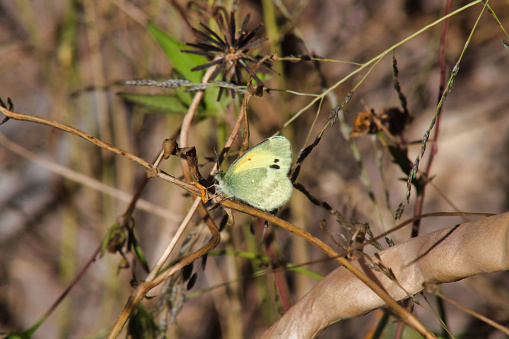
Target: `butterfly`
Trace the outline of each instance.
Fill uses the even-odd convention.
[[[272,211],[284,205],[291,197],[293,190],[293,186],[291,181],[288,177],[288,173],[292,163],[292,153],[290,141],[282,136],[274,136],[263,141],[250,149],[235,161],[231,165],[226,173],[220,170],[217,171],[215,177],[218,182],[216,185],[216,193],[220,193],[228,198],[234,198],[265,211]]]

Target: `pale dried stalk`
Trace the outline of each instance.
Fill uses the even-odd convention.
[[[455,281],[472,275],[507,270],[509,266],[509,211],[503,214],[443,229],[402,243],[379,253],[382,265],[391,269],[398,281],[400,287],[382,273],[371,270],[363,259],[352,263],[377,281],[396,301],[407,298],[406,292],[413,294],[422,291],[425,284],[435,284]],[[368,287],[342,267],[332,272],[321,281],[280,319],[266,331],[263,338],[312,338],[332,323],[348,318],[359,316],[374,309],[384,306],[384,302]]]

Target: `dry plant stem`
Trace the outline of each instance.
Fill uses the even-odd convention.
[[[102,141],[94,137],[75,128],[62,124],[58,122],[40,117],[10,111],[0,106],[0,112],[6,116],[13,119],[17,120],[28,121],[42,124],[54,127],[62,130],[76,135],[84,139],[93,143],[102,148],[125,157],[139,164],[148,169],[153,167],[147,162],[143,159],[138,157],[131,153],[122,150],[109,144]]]
[[[198,204],[198,209],[210,231],[212,234],[212,238],[210,242],[188,256],[184,258],[176,264],[160,274],[152,280],[142,283],[133,291],[117,321],[108,335],[108,339],[116,338],[134,310],[137,306],[151,289],[160,284],[187,265],[206,254],[218,245],[220,240],[220,234],[217,228],[211,218],[207,218],[208,213],[203,204]]]
[[[155,277],[155,276],[169,256],[178,240],[182,235],[191,217],[202,200],[199,194],[195,196],[195,200],[188,214],[177,231],[177,232],[169,245],[163,254],[146,280],[147,282]],[[181,147],[186,147],[188,139],[185,131],[189,131],[190,126],[192,119],[200,101],[203,97],[203,92],[198,92],[193,99],[187,114],[182,124],[181,143]],[[234,131],[228,141],[228,148],[233,143],[234,137],[240,128],[243,114],[241,112],[235,126]],[[189,169],[187,161],[183,160],[182,165],[186,180],[190,181],[191,179],[189,172]],[[212,73],[214,68],[208,70],[203,79],[204,83],[208,82]],[[173,180],[174,178],[161,172],[157,175],[166,180]],[[245,113],[245,108],[240,111]],[[216,170],[215,165],[212,174]]]
[[[187,226],[198,206],[201,200],[201,196],[192,195],[194,199],[193,205],[188,212],[171,241],[163,253],[150,273],[145,280],[145,284],[154,279],[170,255],[178,241],[184,232]],[[188,147],[188,136],[194,115],[198,106],[204,95],[204,91],[201,91],[196,93],[182,123],[180,139],[181,147]],[[192,180],[190,173],[189,166],[186,160],[184,158],[181,163],[182,169],[187,182],[191,182]],[[202,80],[203,83],[207,83],[215,68],[209,68],[205,74]],[[161,152],[159,160],[161,159],[163,154]],[[157,161],[154,167],[157,167],[158,163]]]
[[[146,283],[153,279],[162,267],[171,254],[171,253],[181,236],[185,233],[188,223],[191,219],[200,203],[201,199],[201,195],[191,195],[194,200],[193,204],[170,243],[165,250],[163,254],[159,259],[149,275],[146,279]],[[184,148],[188,146],[188,137],[193,119],[199,104],[204,95],[204,91],[200,91],[195,94],[181,125],[180,142],[180,147]],[[189,165],[186,159],[181,159],[181,166],[186,182],[192,182]],[[202,83],[207,83],[215,69],[213,66],[205,73],[202,79]],[[208,213],[206,213],[203,217],[208,217]]]
[[[431,186],[440,197],[456,212],[460,212],[460,208],[440,189],[433,181],[428,181],[427,184]],[[466,216],[462,216],[464,222],[468,222],[470,221]]]
[[[227,200],[223,200],[222,204],[227,207],[233,208],[267,220],[276,224],[299,236],[303,237],[312,244],[319,247],[330,256],[350,270],[372,289],[389,305],[411,325],[421,333],[429,333],[419,321],[391,299],[381,288],[376,285],[367,277],[349,263],[346,259],[339,257],[338,253],[315,237],[293,225],[285,221],[256,209]],[[162,277],[167,277],[206,253],[211,249],[215,247],[219,241],[219,234],[215,228],[217,235],[217,240],[214,236],[211,242],[189,256],[185,258],[172,268],[151,282],[143,284],[134,291],[117,322],[112,330],[110,334],[110,338],[114,338],[119,332],[129,317],[130,313],[147,292],[151,288],[161,282]],[[77,135],[101,147],[126,157],[131,160],[136,162],[148,169],[153,168],[150,164],[135,155],[112,146],[97,139],[77,129],[46,119],[14,112],[8,110],[0,106],[0,111],[5,115],[13,119],[35,122],[55,127]],[[162,178],[176,184],[190,192],[198,196],[200,195],[199,189],[192,185],[182,182],[171,176],[160,171],[156,174]],[[199,203],[199,209],[203,212],[202,216],[213,233],[212,230],[215,226],[209,226],[212,222],[207,213],[203,205]]]
[[[423,324],[414,316],[390,297],[380,286],[375,283],[365,274],[347,260],[341,256],[330,247],[319,239],[307,232],[284,220],[280,219],[275,216],[252,207],[236,203],[225,199],[222,203],[223,206],[237,210],[268,221],[292,233],[305,239],[310,243],[319,248],[328,255],[347,269],[352,274],[359,279],[381,298],[383,303],[388,305],[406,322],[420,333],[427,338],[434,338],[433,334],[425,328]]]
[[[153,166],[143,159],[131,153],[108,144],[90,135],[72,127],[60,123],[55,121],[35,116],[14,112],[6,109],[0,106],[0,112],[11,119],[33,122],[51,126],[81,137],[86,140],[91,142],[100,147],[125,157],[139,164],[147,169],[153,169]],[[195,186],[181,181],[163,172],[158,171],[157,175],[165,180],[175,184],[193,194],[199,196],[201,193],[199,189]]]
[[[205,254],[216,246],[219,242],[220,236],[208,213],[201,202],[201,196],[192,195],[194,202],[171,241],[145,280],[132,294],[117,322],[110,333],[109,337],[116,337],[136,306],[151,288],[155,287],[176,272],[185,266],[181,264],[187,261],[186,265]],[[208,244],[191,254],[156,278],[157,275],[172,252],[181,236],[183,235],[192,217],[199,205],[200,207],[200,213],[204,220],[209,220],[207,224],[214,235],[213,239]],[[199,104],[205,93],[201,91],[195,94],[187,113],[182,122],[180,139],[181,147],[188,147],[188,137],[192,122]],[[187,182],[192,181],[188,163],[184,158],[181,162],[182,169]],[[202,78],[202,83],[207,83],[215,69],[210,67]],[[216,229],[216,234],[211,230]],[[157,161],[154,167],[157,168]]]
[[[211,175],[215,173],[219,168],[218,169],[218,164],[221,164],[224,159],[226,151],[229,150],[234,141],[237,134],[243,121],[244,121],[244,117],[246,113],[246,108],[247,103],[246,98],[241,108],[240,113],[238,116],[234,126],[227,141],[226,142],[224,147],[218,158],[218,160],[214,165],[211,171]],[[246,96],[245,98],[250,95],[246,92]]]
[[[243,123],[243,132],[244,130],[243,136],[242,145],[240,150],[239,157],[243,155],[247,150],[249,147],[249,138],[250,134],[249,127],[249,122],[247,114],[247,108],[249,101],[251,97],[249,90],[247,90],[244,97],[243,103],[241,107],[241,111],[239,115],[244,119],[242,119]],[[234,138],[236,134],[231,133]]]
[[[85,274],[93,263],[96,261],[97,257],[101,252],[101,243],[93,253],[91,257],[86,264],[76,276],[61,295],[58,298],[37,322],[35,326],[32,327],[29,331],[35,330],[37,328],[50,316],[57,307],[63,300],[71,290],[77,283]]]
[[[337,258],[338,254],[319,240],[302,230],[287,222],[253,208],[227,200],[225,200],[221,203],[227,207],[236,209],[267,220],[280,226],[297,235],[305,238],[312,244],[321,248],[329,255],[341,263],[355,275],[368,285],[374,284],[364,275],[343,258]],[[5,115],[13,119],[36,122],[52,126],[77,135],[98,145],[130,159],[140,164],[146,168],[152,168],[152,166],[142,159],[132,154],[119,149],[105,143],[89,135],[78,130],[50,120],[13,112],[0,107],[0,111]],[[141,285],[130,298],[125,310],[132,310],[148,291],[152,287],[160,283],[184,266],[198,258],[216,246],[219,241],[219,234],[214,227],[209,227],[213,233],[214,237],[209,244],[185,258],[178,264],[162,274],[149,283]],[[199,196],[199,191],[195,186],[184,183],[162,172],[158,172],[158,176],[164,179],[174,183]],[[115,337],[127,320],[130,312],[123,312],[121,317],[112,330],[110,337]],[[412,321],[421,332],[429,334],[418,320],[416,322]],[[375,293],[387,296],[376,284]],[[392,299],[382,298],[390,305],[394,303]],[[203,212],[207,213],[202,205]],[[406,310],[402,309],[404,315]]]
[[[147,283],[154,279],[163,266],[166,261],[170,255],[178,241],[184,232],[185,229],[191,220],[193,213],[188,213],[182,222],[177,231],[174,235],[170,243],[165,250],[158,260],[149,274],[144,281]],[[191,211],[195,211],[201,202],[201,197],[196,197],[190,210]]]
[[[374,238],[364,242],[363,247],[365,247],[371,244],[376,241],[381,239],[402,228],[407,225],[416,221],[417,220],[422,219],[427,217],[448,216],[459,216],[463,218],[467,222],[469,221],[464,217],[468,216],[473,217],[489,217],[495,214],[485,213],[463,212],[433,212],[435,213],[430,213],[417,216],[403,222],[394,227],[389,230],[382,233],[378,235]]]
[[[424,284],[436,284],[455,281],[472,275],[507,270],[509,266],[509,212],[506,213],[447,228],[406,241],[379,253],[380,261],[383,266],[390,268],[397,280],[397,284],[386,277],[383,273],[372,270],[364,260],[350,263],[357,269],[363,270],[369,274],[371,279],[381,284],[386,292],[396,300],[404,299],[423,290]],[[340,320],[359,316],[376,308],[384,306],[385,302],[378,297],[369,289],[359,282],[348,267],[340,267],[328,275],[322,280],[265,333],[264,338],[309,338],[315,336],[330,324]]]
[[[439,120],[443,107],[445,101],[449,93],[454,86],[454,80],[459,69],[459,66],[476,30],[488,3],[487,1],[482,1],[483,5],[482,11],[478,16],[463,47],[462,51],[453,68],[446,86],[442,94],[439,98],[434,117],[431,121],[429,126],[423,136],[421,146],[418,154],[412,166],[412,169],[409,174],[407,180],[407,186],[406,201],[409,202],[410,197],[412,180],[416,177],[416,174],[420,164],[420,162],[423,158],[426,148],[427,142],[429,139],[429,134]]]
[[[124,214],[124,217],[132,218],[131,217],[136,207],[138,202],[140,199],[141,194],[143,191],[150,178],[146,176],[145,175],[140,183],[139,183],[135,192],[132,196],[130,203]],[[161,150],[158,157],[157,158],[153,165],[155,169],[159,164],[162,159],[164,154],[164,150]]]
[[[445,50],[447,27],[449,20],[448,17],[443,23],[443,29],[441,37],[440,46],[440,52],[439,56],[440,66],[440,78],[439,91],[438,95],[437,104],[439,104],[444,91],[446,87],[446,59]],[[438,151],[438,147],[437,142],[439,134],[440,128],[440,123],[442,114],[437,116],[436,126],[434,132],[434,136],[431,141],[432,141],[431,150],[426,168],[424,172],[424,176],[428,179],[430,173],[432,164],[435,156]],[[448,14],[450,11],[451,0],[447,0],[444,14]],[[423,211],[421,209],[419,212]]]
[[[355,275],[376,292],[379,296],[411,325],[423,334],[430,334],[424,326],[414,317],[407,311],[391,299],[382,289],[372,282],[369,278],[354,267],[331,248],[319,240],[308,233],[285,221],[256,209],[233,202],[225,199],[222,204],[227,207],[233,208],[267,220],[276,224],[299,236],[303,237],[312,244],[320,248],[327,254],[346,267]],[[169,276],[183,267],[198,258],[205,253],[216,246],[219,241],[219,232],[218,239],[213,238],[211,242],[178,263],[175,267],[180,267],[172,270],[170,275],[168,275],[168,271],[153,281],[142,285],[134,291],[117,322],[112,330],[110,334],[110,338],[115,337],[119,332],[127,320],[133,309],[148,291],[157,281],[161,282],[161,276]],[[0,110],[4,115],[17,120],[31,121],[55,127],[79,136],[103,148],[126,157],[131,160],[136,162],[148,169],[154,168],[148,162],[132,154],[103,142],[81,131],[54,121],[38,117],[23,114],[10,111],[0,106]],[[200,192],[195,186],[182,182],[170,176],[159,171],[158,176],[176,184],[192,193],[199,196]],[[203,205],[199,204],[201,210],[203,209],[202,217],[206,220],[208,226],[211,221]],[[239,126],[242,120],[241,113],[238,120]],[[215,244],[212,248],[210,244]]]
[[[98,22],[96,12],[98,9],[94,1],[88,0],[84,0],[83,2],[84,13],[86,24],[86,36],[90,51],[91,70],[93,82],[93,86],[100,89],[93,92],[96,98],[99,127],[100,135],[101,139],[110,142],[113,140],[112,133],[110,129],[111,122],[109,117],[109,113],[107,93],[103,88],[106,86],[105,69],[101,51],[101,39],[99,30],[101,26],[96,23]]]
[[[221,164],[224,159],[225,155],[225,150],[229,150],[234,140],[238,133],[243,121],[244,123],[244,130],[243,143],[241,152],[239,156],[243,154],[248,147],[249,132],[249,128],[247,116],[247,107],[249,102],[252,95],[248,88],[244,96],[243,101],[240,111],[234,126],[226,143],[223,150],[219,156],[219,160],[214,166],[211,172],[211,174],[215,173],[218,169],[218,163]],[[274,55],[270,55],[261,59],[257,64],[253,66],[250,72],[247,83],[249,88],[251,82],[252,76],[255,71],[262,63],[268,59],[274,60]]]
[[[196,251],[162,274],[153,280],[141,285],[134,291],[117,322],[110,333],[110,338],[116,337],[136,305],[146,294],[150,289],[160,283],[173,274],[181,269],[185,266],[203,255],[215,247],[219,243],[220,237],[219,233],[209,216],[203,204],[199,204],[200,213],[214,236],[211,241],[203,247]],[[110,145],[94,137],[79,130],[54,121],[39,117],[14,112],[6,109],[0,106],[0,111],[6,116],[13,119],[18,120],[34,122],[54,127],[76,135],[97,145],[102,148],[123,156],[141,165],[147,169],[154,168],[149,163],[133,154]],[[159,171],[157,175],[165,180],[169,181],[185,189],[196,196],[200,196],[200,190],[195,186],[182,182],[167,174]]]
[[[441,298],[451,304],[463,311],[469,314],[490,325],[504,333],[509,336],[509,328],[505,327],[498,323],[488,318],[469,309],[459,304],[453,300],[448,298],[437,290],[435,290],[434,293]]]
[[[146,28],[149,21],[147,14],[146,14],[132,3],[121,0],[111,0],[111,2],[115,5],[128,16],[134,21],[138,23],[141,27]]]
[[[198,91],[195,95],[183,120],[181,128],[180,143],[180,147],[185,148],[183,147],[188,147],[188,138],[191,125],[198,106],[204,95],[204,91]],[[202,83],[206,83],[209,81],[210,77],[215,70],[215,66],[207,70],[202,79]],[[182,164],[183,168],[187,168],[187,172],[189,176],[189,170],[187,166],[187,162],[183,159]]]
[[[252,78],[255,73],[256,69],[264,62],[269,59],[273,61],[277,59],[277,54],[274,54],[266,56],[260,60],[253,66],[251,70],[247,81],[247,85],[246,92],[244,96],[240,114],[234,129],[231,134],[231,136],[235,137],[238,131],[237,124],[239,124],[243,121],[244,122],[243,129],[244,130],[241,151],[240,149],[239,158],[249,147],[249,139],[250,133],[249,126],[249,122],[247,114],[247,108],[250,100],[252,96],[251,90],[254,90],[255,85],[252,85]],[[240,124],[239,127],[240,130]]]
[[[425,31],[433,27],[437,24],[467,9],[468,8],[481,3],[481,0],[476,0],[464,6],[449,14],[444,16],[430,24],[424,27],[415,33],[397,43],[365,63],[361,64],[359,68],[351,72],[319,95],[318,95],[307,105],[294,114],[284,125],[283,128],[290,124],[304,112],[315,105],[316,102],[320,101],[339,86],[358,73],[361,72],[372,64],[378,62],[388,54],[398,47],[402,45]]]
[[[447,27],[449,20],[447,17],[443,23],[439,52],[440,73],[439,82],[439,90],[437,104],[440,103],[441,98],[446,87],[446,70],[445,50]],[[422,175],[426,178],[429,178],[431,168],[435,155],[438,151],[437,141],[438,139],[442,114],[437,115],[436,123],[432,140],[431,150],[429,156],[425,171]],[[424,198],[426,187],[426,183],[420,192],[417,192],[416,200],[414,208],[414,216],[421,215],[424,202]],[[412,227],[411,237],[415,237],[419,235],[420,220],[417,220]],[[447,15],[450,11],[450,6],[451,0],[447,0],[446,2],[444,14]]]
[[[132,201],[133,195],[119,190],[113,187],[106,185],[99,181],[55,163],[47,160],[29,151],[6,138],[4,134],[0,133],[0,144],[11,151],[43,167],[56,174],[108,195],[127,203]],[[136,207],[147,212],[172,221],[179,221],[181,218],[170,212],[166,209],[162,208],[142,199],[137,200]]]
[[[200,213],[206,222],[213,235],[212,240],[206,245],[190,255],[152,281],[140,285],[132,294],[123,312],[112,330],[114,338],[125,323],[136,305],[146,294],[149,290],[185,266],[214,248],[219,243],[220,235],[203,205],[201,204]],[[0,106],[0,111],[7,117],[18,120],[34,122],[54,127],[81,137],[93,143],[102,148],[126,157],[148,169],[154,168],[149,163],[131,153],[121,150],[79,130],[54,121],[39,117],[13,112]],[[193,194],[200,196],[200,190],[192,185],[180,181],[173,177],[159,171],[158,176],[161,177],[186,189]]]

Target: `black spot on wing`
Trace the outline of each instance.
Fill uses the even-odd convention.
[[[280,166],[276,164],[281,160],[277,158],[274,158],[273,163],[270,167],[270,168],[278,170],[279,168],[280,170]]]

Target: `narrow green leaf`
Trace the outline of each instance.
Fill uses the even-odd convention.
[[[186,49],[186,46],[180,42],[172,38],[164,32],[153,25],[154,24],[148,23],[148,30],[156,40],[172,63],[175,70],[177,70],[184,78],[197,83],[201,82],[203,71],[199,71],[191,72],[190,69],[194,67],[205,63],[208,61],[206,57],[200,55],[196,55],[184,53],[181,52],[182,49]]]
[[[131,102],[142,106],[146,108],[148,113],[154,113],[177,114],[183,114],[187,111],[187,107],[183,104],[181,100],[174,96],[158,95],[137,94],[131,93],[119,93],[118,95],[127,100]]]
[[[127,337],[136,338],[155,338],[161,333],[160,329],[157,324],[153,314],[147,311],[140,302],[138,305],[138,311],[131,315],[128,323],[127,330]]]

